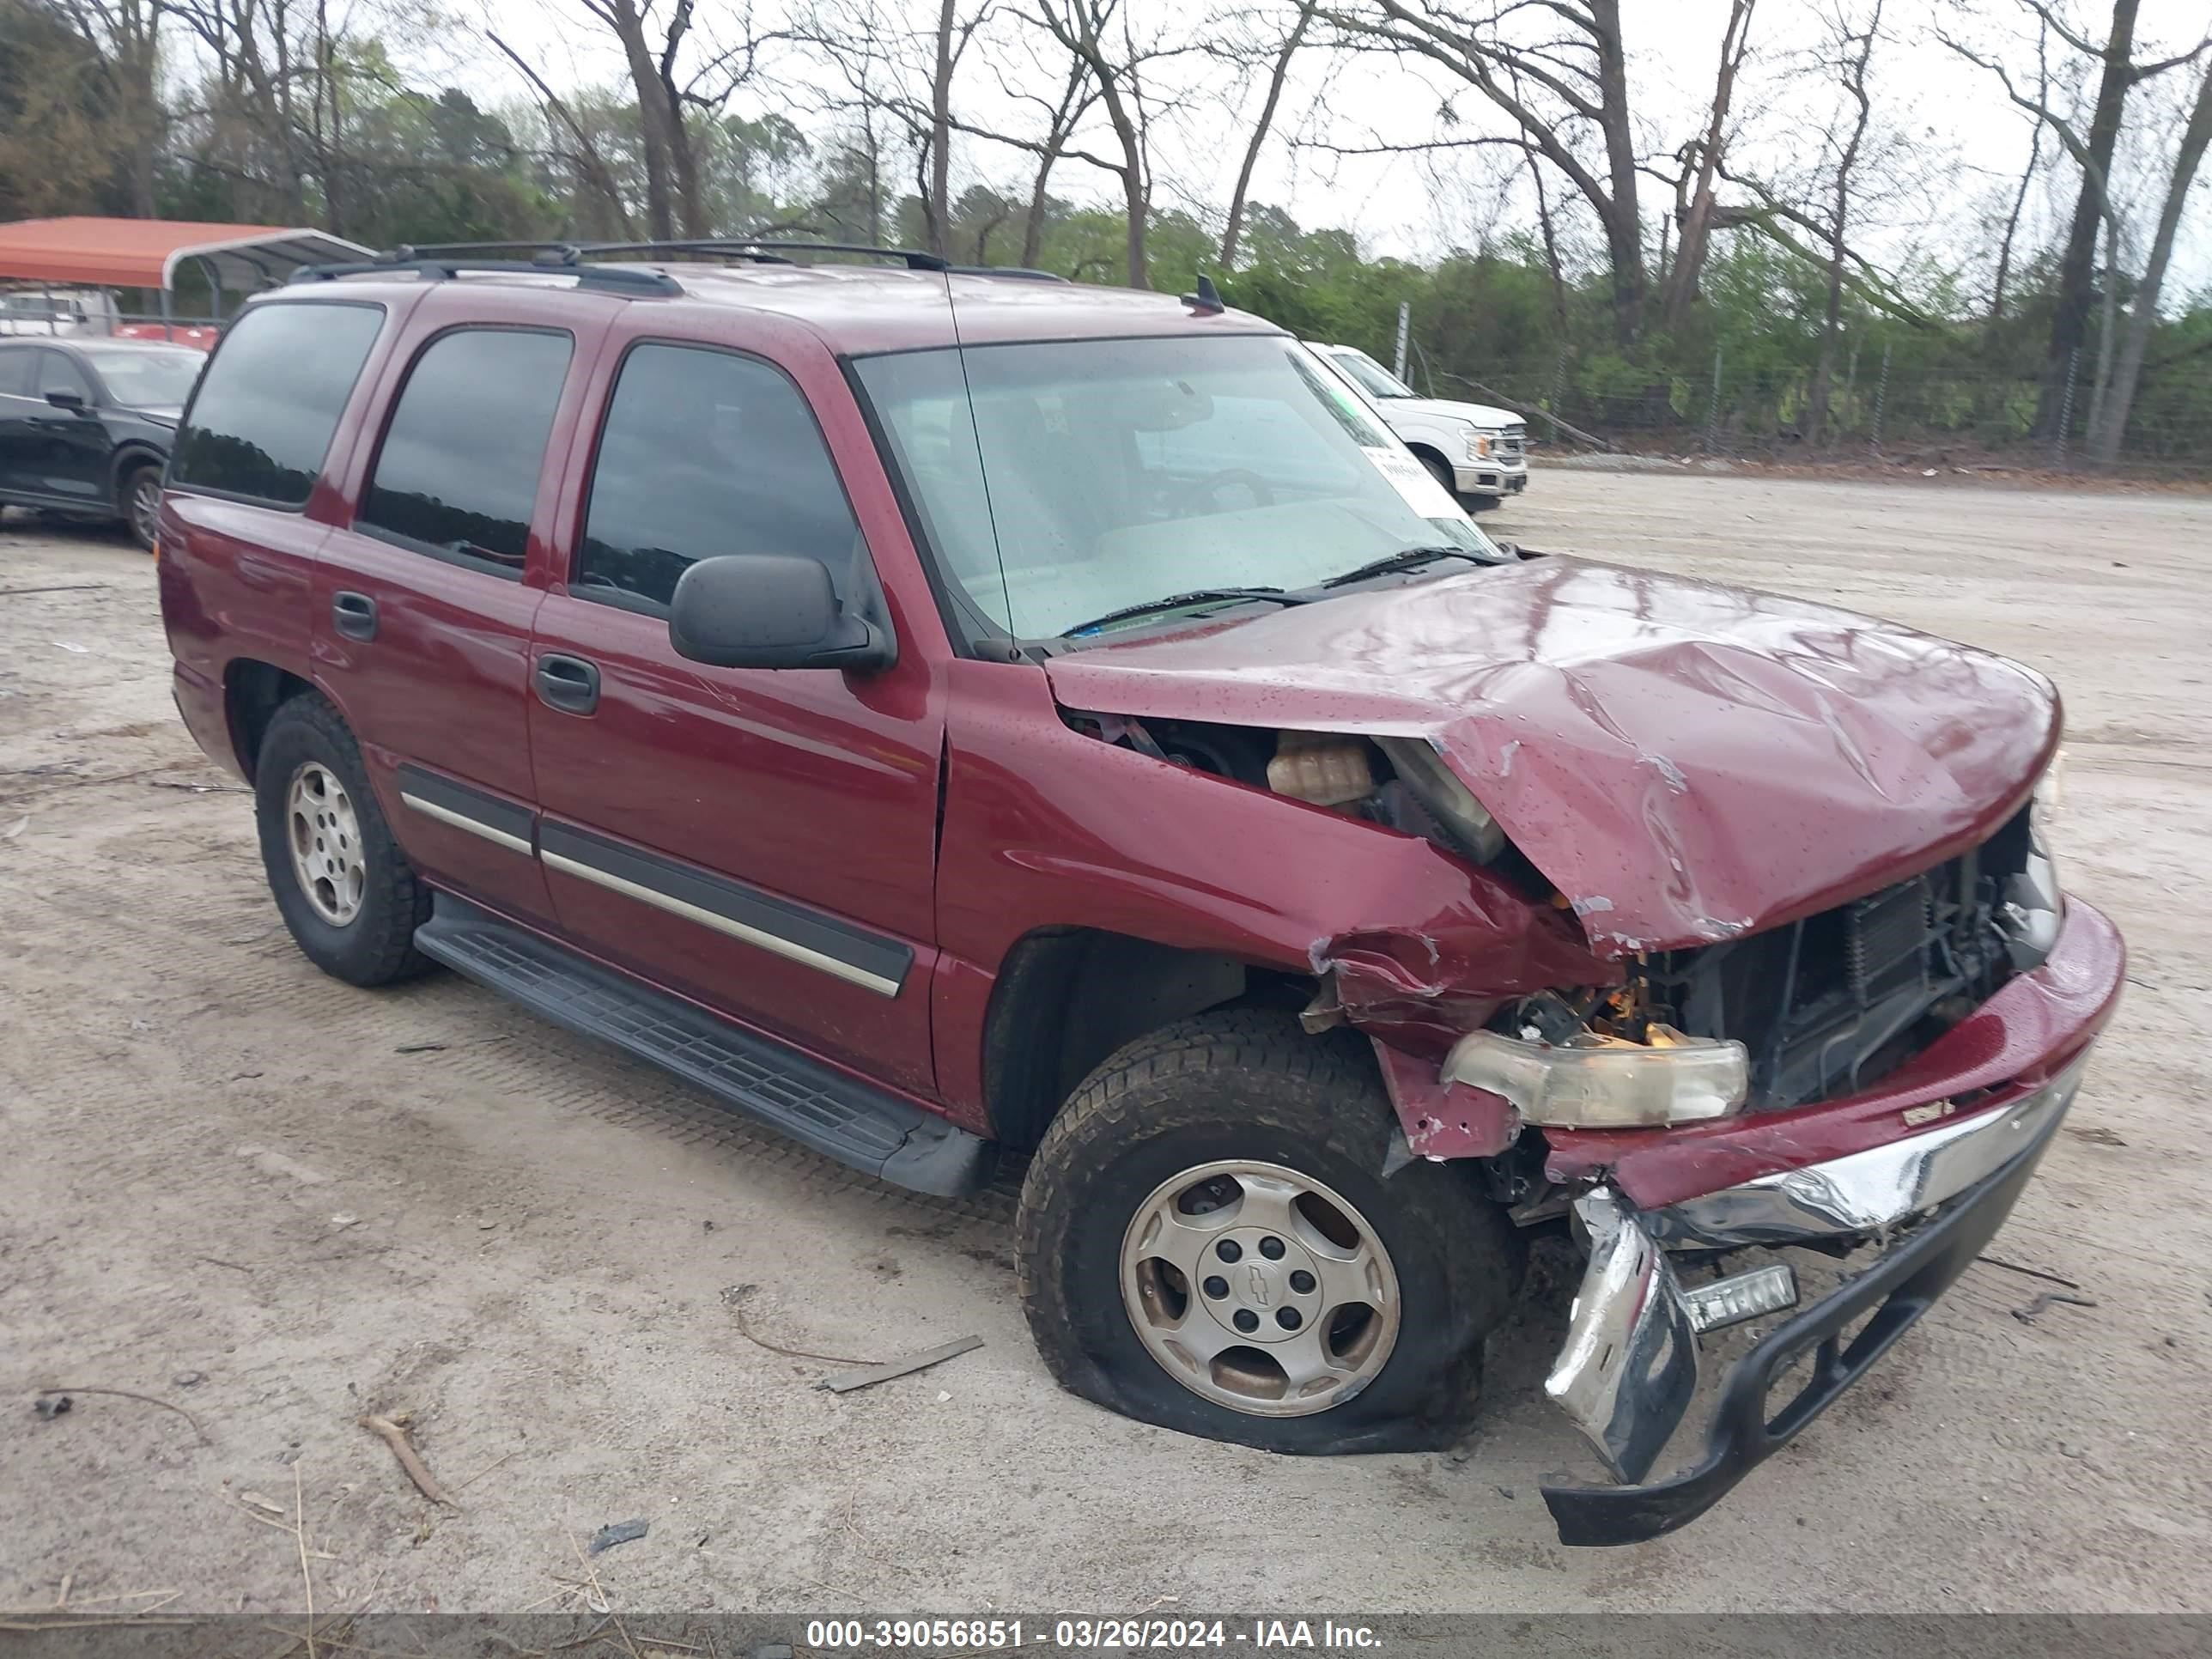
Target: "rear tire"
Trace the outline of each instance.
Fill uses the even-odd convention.
[[[1364,1043],[1345,1032],[1310,1037],[1279,1011],[1237,1008],[1186,1019],[1124,1047],[1091,1074],[1046,1133],[1024,1182],[1017,1221],[1019,1282],[1026,1315],[1047,1366],[1062,1387],[1126,1416],[1177,1431],[1286,1454],[1432,1450],[1456,1441],[1476,1411],[1484,1337],[1505,1317],[1519,1290],[1524,1249],[1514,1227],[1462,1166],[1415,1159],[1384,1176],[1395,1120]],[[1346,1300],[1328,1279],[1328,1245],[1295,1216],[1285,1230],[1255,1204],[1271,1181],[1315,1194],[1330,1238],[1354,1252],[1373,1246],[1364,1291]],[[1212,1242],[1196,1258],[1196,1277],[1163,1270],[1157,1256],[1163,1193],[1172,1216],[1250,1239],[1235,1256]],[[1295,1314],[1299,1306],[1343,1376],[1297,1383]],[[1191,1353],[1225,1342],[1220,1353],[1170,1370],[1179,1344]],[[1271,1364],[1285,1377],[1280,1395],[1265,1394]],[[1206,1176],[1226,1164],[1250,1173]]]
[[[322,697],[308,693],[283,702],[270,720],[255,761],[258,830],[267,878],[283,919],[302,952],[324,972],[357,986],[376,987],[416,976],[434,965],[413,947],[413,932],[431,915],[431,892],[414,872],[392,836],[372,792],[356,740],[341,715]]]

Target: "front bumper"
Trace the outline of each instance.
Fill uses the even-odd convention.
[[[1641,1541],[1687,1525],[1808,1425],[1930,1308],[2002,1226],[2079,1089],[2087,1049],[2045,1082],[2004,1105],[1917,1135],[1638,1213],[1601,1187],[1583,1196],[1577,1212],[1591,1235],[1591,1260],[1547,1393],[1573,1419],[1624,1486],[1610,1488],[1546,1486],[1542,1494],[1565,1544],[1609,1545]],[[1869,1267],[1765,1336],[1728,1374],[1702,1456],[1681,1474],[1639,1486],[1681,1421],[1698,1384],[1699,1353],[1695,1320],[1668,1255],[1669,1247],[1838,1246],[1868,1239],[1893,1242]],[[1778,1411],[1770,1407],[1769,1393],[1810,1352],[1809,1374]]]
[[[1527,486],[1528,474],[1525,460],[1504,461],[1495,460],[1462,461],[1455,464],[1455,486],[1461,495],[1500,495],[1520,493]]]

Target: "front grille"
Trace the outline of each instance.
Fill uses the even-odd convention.
[[[2009,879],[2025,869],[2031,842],[2026,810],[1983,846],[1887,889],[1768,932],[1715,945],[1653,954],[1643,967],[1640,989],[1647,1012],[1690,1035],[1740,1040],[1749,1052],[1753,1110],[1780,1108],[1850,1093],[1871,1085],[1992,994],[2014,971],[1998,911]]]
[[[1503,460],[1519,460],[1525,455],[1526,424],[1515,424],[1504,428],[1496,445],[1495,458]]]

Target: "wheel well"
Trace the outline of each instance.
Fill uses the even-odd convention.
[[[238,659],[230,663],[225,670],[225,700],[227,717],[233,744],[244,774],[250,780],[253,779],[258,750],[269,725],[278,708],[293,697],[311,693],[313,688],[304,679],[275,665],[252,659]]]
[[[1421,441],[1407,441],[1407,447],[1417,457],[1426,462],[1432,461],[1449,472],[1454,469],[1450,459],[1432,445]]]
[[[128,474],[140,465],[150,464],[159,469],[166,468],[167,458],[157,450],[142,445],[125,447],[118,452],[111,467],[111,495],[116,497],[119,506],[123,482]]]
[[[1033,932],[1017,942],[1000,965],[986,1021],[983,1060],[987,1105],[994,1133],[1009,1148],[1034,1148],[1058,1109],[1087,1074],[1113,1052],[1140,1036],[1188,1016],[1232,1004],[1264,1003],[1297,1008],[1311,997],[1311,981],[1245,963],[1227,954],[1189,950],[1103,930],[1057,927]]]

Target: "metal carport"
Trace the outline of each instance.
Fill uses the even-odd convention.
[[[71,216],[0,223],[0,278],[147,290],[158,295],[161,324],[172,322],[179,272],[188,264],[196,265],[206,281],[219,313],[222,294],[248,292],[282,283],[303,265],[371,258],[370,249],[313,228]]]

